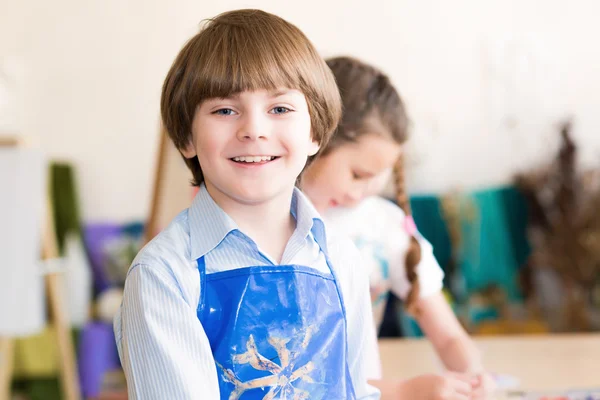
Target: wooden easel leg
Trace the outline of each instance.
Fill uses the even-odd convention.
[[[0,337],[0,400],[9,400],[11,396],[11,389],[14,355],[14,339],[6,337]]]
[[[51,272],[45,276],[48,303],[50,310],[52,325],[56,332],[57,341],[59,353],[59,368],[61,376],[62,391],[64,400],[80,400],[80,391],[78,373],[76,366],[74,346],[71,333],[67,310],[65,308],[66,303],[63,297],[64,289],[62,283],[63,276],[59,273]],[[48,197],[45,230],[42,239],[42,257],[46,259],[58,258],[58,248],[54,231],[54,224],[50,200]]]
[[[64,300],[60,293],[63,293],[61,275],[54,273],[46,275],[46,281],[49,305],[51,310],[53,326],[56,332],[59,355],[62,390],[64,400],[80,400],[80,393],[78,375],[76,367],[74,346],[67,316],[64,307]]]

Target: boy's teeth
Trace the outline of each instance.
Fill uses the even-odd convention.
[[[250,163],[255,162],[270,161],[275,157],[269,156],[244,156],[240,157],[234,157],[233,160],[237,162],[246,162]]]

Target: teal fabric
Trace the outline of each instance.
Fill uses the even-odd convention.
[[[527,238],[527,224],[528,218],[526,201],[523,195],[514,187],[506,187],[498,190],[505,208],[505,213],[513,249],[516,261],[519,267],[523,267],[527,261],[531,252],[531,248]]]
[[[511,300],[517,300],[521,297],[517,282],[518,271],[528,258],[530,250],[526,237],[527,211],[525,201],[521,194],[513,186],[507,186],[460,194],[461,244],[455,249],[456,259],[453,261],[453,250],[441,204],[441,198],[433,195],[420,195],[411,197],[411,205],[414,218],[420,232],[433,246],[436,259],[446,274],[445,286],[449,287],[449,279],[453,273],[453,263],[461,273],[466,286],[467,295],[483,288],[490,284],[497,284],[505,289]]]
[[[528,251],[528,247],[525,235],[526,219],[526,211],[524,201],[513,188],[499,188],[480,191],[465,195],[460,199],[461,209],[461,243],[457,253],[459,268],[464,277],[468,293],[482,289],[491,284],[497,284],[505,290],[510,300],[515,301],[519,300],[521,296],[517,281],[518,271],[525,261]]]

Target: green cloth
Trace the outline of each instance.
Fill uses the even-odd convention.
[[[19,380],[14,382],[12,389],[14,393],[24,394],[28,400],[62,400],[60,384],[58,378],[38,378],[31,380]]]
[[[12,392],[17,393],[24,394],[28,400],[62,400],[62,391],[61,384],[57,375],[58,371],[58,366],[57,364],[53,376],[24,376],[22,375],[15,377],[12,383]],[[71,332],[76,353],[78,354],[80,333],[78,329],[72,329]],[[55,362],[59,362],[56,358]],[[54,351],[57,352],[56,348]]]
[[[70,165],[62,163],[52,163],[50,167],[50,185],[54,219],[56,236],[60,255],[64,255],[64,247],[66,235],[70,232],[74,232],[81,235],[81,223],[75,183],[73,169]]]

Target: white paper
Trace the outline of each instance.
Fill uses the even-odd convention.
[[[43,279],[40,262],[42,225],[45,213],[45,162],[40,149],[24,147],[0,147],[0,335],[13,337],[30,335],[39,332],[45,324],[45,308]]]

